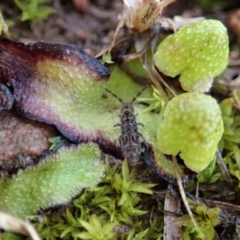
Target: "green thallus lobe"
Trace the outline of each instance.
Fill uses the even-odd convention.
[[[38,166],[24,170],[12,178],[7,180],[1,179],[0,184],[1,193],[0,196],[0,210],[22,217],[33,214],[41,208],[47,208],[55,205],[67,203],[75,196],[80,193],[83,188],[92,187],[99,183],[104,174],[105,167],[103,162],[100,161],[100,152],[99,147],[95,144],[90,143],[88,144],[83,144],[76,147],[75,146],[65,147],[59,150],[56,154],[48,156]]]
[[[214,77],[220,74],[226,67],[228,63],[228,58],[229,52],[227,31],[224,25],[220,21],[214,20],[202,20],[190,24],[182,28],[177,32],[164,39],[160,44],[154,56],[155,63],[158,69],[168,76],[173,77],[180,75],[179,79],[182,87],[186,91],[192,91],[205,92],[209,91]]]
[[[212,160],[217,149],[217,145],[223,133],[223,122],[219,105],[214,98],[201,93],[185,93],[175,97],[169,101],[164,110],[162,119],[158,131],[157,137],[160,150],[165,154],[176,155],[180,153],[181,158],[183,159],[186,166],[192,170],[198,172],[206,168]]]

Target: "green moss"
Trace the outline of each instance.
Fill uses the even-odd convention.
[[[200,184],[201,183],[206,183],[206,182],[210,184],[216,182],[219,178],[221,176],[221,172],[220,171],[216,165],[216,155],[213,160],[214,161],[211,161],[208,167],[202,171],[197,174],[197,178]]]
[[[223,100],[220,104],[220,106],[222,113],[223,122],[224,126],[224,130],[222,138],[219,144],[219,148],[221,149],[225,149],[231,151],[233,151],[236,146],[240,143],[240,118],[238,112],[234,110],[233,106],[233,102],[234,102],[232,98],[228,98]]]
[[[50,7],[44,6],[45,3],[51,2],[51,0],[14,0],[15,4],[19,7],[22,12],[22,16],[21,19],[22,21],[26,21],[28,20],[33,22],[36,21],[46,19],[48,16],[49,15],[55,12],[55,10],[54,9]]]
[[[229,153],[225,156],[224,160],[229,167],[229,171],[231,175],[232,175],[238,179],[238,186],[240,189],[240,150],[238,146],[235,146],[233,149],[233,151]]]
[[[150,197],[152,193],[151,188],[155,185],[143,183],[134,179],[134,173],[129,171],[127,162],[125,160],[121,168],[117,165],[110,167],[106,160],[106,174],[99,186],[87,189],[78,198],[74,200],[73,204],[67,207],[63,214],[53,209],[48,212],[43,216],[38,216],[31,218],[34,222],[43,239],[56,239],[60,238],[67,239],[84,239],[88,237],[88,239],[116,239],[117,236],[123,239],[132,239],[128,236],[144,235],[153,239],[157,239],[161,236],[162,226],[162,218],[161,214],[157,215],[153,217],[153,225],[149,225],[149,222],[142,221],[142,217],[148,213],[145,209],[151,209],[152,205],[147,206],[149,203],[144,199],[147,193]]]
[[[177,219],[177,223],[182,226],[184,226],[183,231],[183,239],[190,240],[190,239],[203,240],[207,239],[210,240],[214,240],[217,235],[215,230],[214,227],[220,223],[220,219],[218,217],[220,210],[219,208],[208,208],[204,205],[198,204],[193,207],[194,216],[196,223],[197,221],[198,226],[193,226],[193,224],[189,216],[187,215],[180,217]]]

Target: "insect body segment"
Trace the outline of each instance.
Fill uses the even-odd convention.
[[[141,138],[145,141],[143,138],[142,134],[138,132],[138,125],[142,125],[143,127],[143,124],[139,123],[136,122],[136,117],[134,113],[134,109],[132,104],[137,98],[148,86],[146,86],[133,98],[131,102],[127,103],[123,102],[124,101],[115,94],[108,89],[105,88],[110,94],[119,100],[122,104],[122,106],[120,116],[121,123],[114,126],[120,126],[121,128],[121,134],[119,138],[119,141],[120,145],[123,155],[128,161],[129,165],[134,166],[139,161],[141,153]]]

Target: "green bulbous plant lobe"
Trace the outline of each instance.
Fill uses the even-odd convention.
[[[192,91],[205,92],[209,91],[214,77],[220,74],[226,67],[228,63],[228,58],[229,52],[227,31],[224,25],[220,21],[214,20],[202,20],[190,24],[182,28],[177,32],[169,36],[160,43],[154,56],[155,63],[158,69],[166,75],[172,77],[180,76],[180,84],[185,91]]]
[[[202,93],[197,93],[185,93],[176,97],[169,101],[164,110],[162,119],[161,120],[157,135],[157,140],[161,151],[165,154],[175,155],[179,154],[188,168],[196,172],[198,172],[206,168],[212,160],[217,149],[217,145],[223,133],[223,122],[219,106],[215,99]]]
[[[92,187],[99,183],[104,175],[105,167],[102,161],[100,160],[101,152],[98,146],[92,143],[78,145],[77,146],[63,147],[54,154],[52,154],[43,159],[36,167],[32,167],[22,171],[10,179],[0,179],[0,187],[1,191],[0,198],[0,210],[22,217],[36,213],[40,208],[44,209],[56,205],[65,204],[78,194],[80,193],[83,188]]]

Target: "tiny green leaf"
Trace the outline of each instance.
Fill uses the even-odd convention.
[[[154,110],[154,111],[158,112],[162,110],[165,104],[164,99],[164,98],[161,94],[157,88],[152,85],[153,92],[153,96],[148,98],[138,98],[138,101],[143,102],[150,105],[143,111],[145,112]]]
[[[15,4],[21,9],[22,13],[22,15],[21,20],[24,21],[28,20],[33,21],[42,20],[46,18],[47,18],[48,15],[54,13],[55,11],[53,8],[49,7],[43,6],[43,4],[49,2],[49,0],[41,0],[43,1],[37,0],[24,0],[26,1],[20,0],[14,0]]]
[[[50,150],[54,150],[58,149],[61,145],[67,144],[68,140],[61,136],[57,136],[57,137],[48,138],[48,140],[51,144],[51,145],[49,149]]]
[[[212,162],[211,160],[211,162],[207,168],[197,174],[197,178],[200,183],[208,182],[209,183],[213,183],[217,181],[221,175],[221,173],[219,172],[214,172],[216,168],[216,155],[213,160]]]
[[[114,63],[111,58],[111,54],[109,53],[107,53],[103,55],[101,63],[103,64],[106,63],[110,64]]]
[[[220,104],[220,106],[222,113],[222,115],[230,117],[232,113],[232,109],[233,99],[231,98],[226,98],[228,99],[224,99]]]
[[[2,16],[1,10],[0,12],[0,34],[1,36],[2,32],[6,34],[8,32],[8,28],[7,25],[4,20]]]

